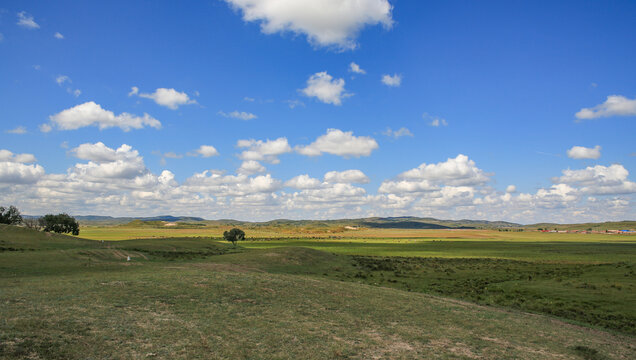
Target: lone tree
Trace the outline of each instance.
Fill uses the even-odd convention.
[[[19,211],[15,206],[11,205],[8,209],[3,208],[5,207],[0,206],[0,223],[4,224],[15,225],[22,223],[23,219]]]
[[[241,241],[245,239],[245,232],[240,229],[236,228],[223,232],[223,236],[225,240],[231,242],[235,247],[237,241]]]
[[[79,225],[75,219],[67,214],[63,213],[58,215],[48,214],[44,216],[45,217],[40,218],[40,223],[44,229],[42,229],[46,232],[67,233],[71,233],[74,235],[79,235]]]

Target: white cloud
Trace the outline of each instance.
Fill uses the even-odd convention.
[[[46,124],[46,123],[38,126],[41,132],[46,133],[52,131],[52,126],[50,124]]]
[[[62,86],[65,82],[69,82],[70,83],[72,82],[70,78],[68,76],[64,75],[58,75],[55,80],[58,85]]]
[[[174,152],[167,152],[163,154],[163,157],[173,159],[179,159],[183,158],[183,156],[182,154],[178,154]]]
[[[516,186],[514,185],[508,185],[506,189],[506,193],[515,193],[516,191]]]
[[[305,105],[302,101],[298,100],[286,100],[285,103],[287,103],[290,109],[293,109],[300,106],[305,107]]]
[[[392,75],[384,74],[381,79],[382,83],[388,86],[393,87],[399,87],[401,84],[402,79],[402,75],[396,74]]]
[[[242,174],[250,175],[258,173],[262,173],[266,171],[266,168],[257,161],[253,160],[245,160],[247,161],[243,161],[240,167],[237,171],[237,173]]]
[[[247,121],[253,119],[258,118],[258,116],[252,113],[246,112],[233,111],[230,113],[226,113],[222,111],[219,111],[218,114],[224,117],[229,118],[233,118]]]
[[[404,172],[397,177],[408,180],[426,180],[447,185],[459,186],[470,185],[481,185],[489,181],[489,178],[484,171],[475,166],[475,162],[471,160],[465,155],[460,154],[455,158],[450,158],[446,161],[435,164],[429,164],[423,163],[418,167]]]
[[[324,181],[328,183],[369,183],[369,178],[360,170],[353,169],[339,172],[337,171],[331,171],[326,173],[324,177]]]
[[[98,142],[96,143],[84,143],[69,151],[74,156],[80,159],[101,162],[111,162],[122,158],[122,156],[130,151],[130,147],[124,144],[117,150],[107,147],[103,142]]]
[[[184,92],[180,92],[172,88],[157,88],[154,93],[139,93],[139,88],[134,85],[128,95],[129,96],[137,95],[142,98],[146,98],[152,100],[159,105],[175,110],[181,105],[194,104],[197,102],[191,98]]]
[[[11,134],[24,134],[28,132],[24,126],[19,126],[15,128],[10,130],[6,130],[5,132]]]
[[[563,170],[563,175],[552,180],[556,183],[581,186],[581,191],[586,194],[599,194],[603,195],[612,194],[625,194],[636,193],[636,183],[632,182],[627,179],[629,171],[619,164],[614,164],[608,167],[600,165],[579,170]]]
[[[366,74],[366,71],[362,69],[359,65],[354,62],[351,62],[349,66],[349,71],[354,73],[361,74]]]
[[[318,156],[327,153],[347,157],[352,157],[369,156],[373,150],[378,149],[378,144],[373,138],[365,136],[354,136],[352,131],[347,132],[337,129],[328,129],[326,134],[319,136],[312,144],[305,146],[297,146],[296,151],[302,155],[311,156]]]
[[[27,165],[23,163],[13,162],[0,162],[0,183],[9,184],[31,184],[37,182],[45,173],[44,169],[39,165]]]
[[[309,97],[315,97],[323,103],[332,104],[337,106],[342,104],[342,99],[354,95],[345,92],[345,82],[343,78],[335,79],[325,71],[326,72],[319,72],[311,76],[307,81],[307,87],[301,90],[303,94]]]
[[[157,129],[161,128],[161,123],[146,113],[141,117],[127,113],[123,113],[116,115],[111,111],[106,110],[94,102],[90,101],[65,110],[57,114],[49,116],[51,123],[61,130],[73,130],[89,126],[98,126],[100,130],[114,127],[118,127],[125,131],[133,129],[140,129],[146,126],[152,127]],[[42,132],[47,132],[52,129],[51,125],[43,124],[40,128]]]
[[[255,98],[248,97],[244,97],[244,99],[242,100],[249,102],[254,102],[255,100]]]
[[[313,178],[306,174],[303,175],[299,175],[285,182],[285,186],[294,188],[299,189],[313,189],[321,187],[321,182],[319,179]]]
[[[37,161],[34,155],[26,153],[20,154],[15,154],[8,150],[4,149],[0,149],[0,162],[24,163],[32,163]]]
[[[621,116],[636,116],[636,99],[629,99],[620,95],[609,95],[605,102],[594,107],[590,108],[584,108],[575,114],[576,118],[580,120],[587,119],[593,119],[602,117]]]
[[[448,124],[446,120],[442,118],[435,118],[430,122],[430,126],[436,127],[443,126],[447,126]]]
[[[381,134],[385,135],[396,139],[404,136],[413,137],[413,135],[410,130],[404,127],[401,128],[397,130],[393,130],[390,128],[386,128],[388,129]]]
[[[199,155],[205,158],[206,158],[219,155],[219,153],[215,147],[210,145],[202,145],[193,153],[192,153],[188,155],[195,156]]]
[[[600,151],[602,146],[597,145],[593,148],[588,148],[580,146],[573,146],[571,149],[567,150],[567,156],[574,159],[598,159],[601,155]]]
[[[391,11],[392,7],[387,0],[235,0],[225,0],[236,9],[243,10],[243,21],[250,22],[255,21],[260,22],[262,32],[268,34],[290,32],[306,35],[309,42],[315,46],[335,47],[341,50],[353,49],[357,46],[356,39],[358,33],[364,26],[381,24],[388,28],[392,26]]]
[[[239,140],[237,143],[237,147],[242,148],[248,148],[244,151],[238,156],[243,160],[248,160],[265,161],[274,164],[278,163],[279,161],[277,157],[282,154],[291,152],[292,150],[286,138],[282,137],[273,140],[266,139],[266,141],[250,139],[251,140]]]
[[[61,33],[57,32],[54,35],[55,38],[58,39],[64,39],[64,37]]]
[[[37,29],[41,27],[34,21],[34,20],[33,16],[28,14],[24,11],[22,11],[17,14],[18,20],[17,24],[25,28],[30,29]]]

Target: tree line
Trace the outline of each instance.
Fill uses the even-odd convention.
[[[0,224],[17,225],[22,225],[28,228],[36,230],[42,230],[46,232],[65,233],[71,233],[74,235],[79,235],[79,225],[75,218],[72,217],[65,213],[56,214],[48,214],[38,218],[23,218],[20,213],[20,211],[14,206],[12,205],[7,208],[0,206]]]

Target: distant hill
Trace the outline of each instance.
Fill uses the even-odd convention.
[[[229,226],[258,228],[263,227],[271,228],[296,227],[319,229],[349,226],[354,226],[368,228],[409,229],[521,229],[534,230],[538,229],[577,230],[586,230],[591,229],[597,231],[631,229],[636,229],[636,221],[629,221],[570,224],[541,223],[526,225],[503,221],[473,220],[469,219],[451,220],[437,219],[429,217],[402,216],[396,217],[375,217],[351,219],[317,220],[302,220],[278,219],[261,222],[253,222],[230,219],[207,220],[200,217],[164,215],[148,217],[118,217],[94,215],[72,215],[83,225],[94,225],[98,226],[115,225],[162,225],[161,222],[176,223],[185,226]],[[26,218],[32,218],[37,216],[22,215]]]

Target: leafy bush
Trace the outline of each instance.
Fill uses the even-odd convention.
[[[67,233],[71,233],[74,235],[79,235],[79,225],[75,219],[67,214],[63,213],[58,215],[48,214],[39,219],[41,225],[46,232]]]
[[[234,228],[229,231],[225,231],[223,234],[224,239],[227,241],[232,242],[233,246],[234,244],[235,246],[237,241],[241,241],[245,239],[245,232],[240,229],[236,228]]]
[[[3,208],[5,207],[0,206],[0,223],[4,224],[15,225],[22,223],[23,219],[19,211],[15,206],[11,205],[8,209]]]

